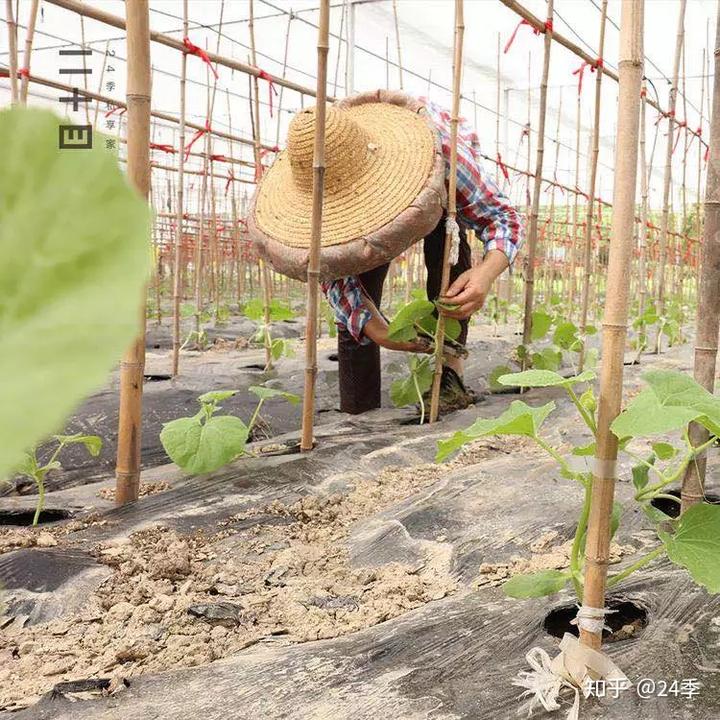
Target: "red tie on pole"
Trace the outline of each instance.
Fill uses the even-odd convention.
[[[500,153],[498,151],[497,156],[497,161],[500,169],[506,181],[510,182],[509,174],[507,168],[503,162],[502,158]]]
[[[189,54],[191,54],[200,57],[210,68],[217,80],[218,74],[215,68],[212,64],[206,51],[191,42],[188,37],[183,37],[183,43]]]
[[[274,84],[273,78],[270,74],[263,70],[259,68],[258,77],[268,82],[269,106],[270,116],[273,117],[273,95],[277,96],[278,92]]]
[[[172,145],[166,144],[159,144],[151,142],[148,146],[152,149],[159,150],[169,154],[173,154],[177,151],[175,149]]]
[[[196,131],[196,132],[188,144],[185,148],[185,160],[187,160],[190,154],[191,149],[195,142],[206,133],[211,132],[211,129],[209,121],[206,121],[205,127]]]

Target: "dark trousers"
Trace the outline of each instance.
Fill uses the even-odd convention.
[[[380,348],[374,343],[359,345],[345,328],[338,328],[338,350],[340,397],[340,411],[352,414],[359,414],[381,406],[381,379]],[[440,291],[445,238],[445,214],[437,226],[424,240],[423,250],[427,274],[426,287],[428,299],[436,299]],[[372,300],[380,308],[384,282],[390,265],[386,264],[358,276],[365,292]],[[454,281],[460,274],[471,267],[471,252],[464,229],[460,228],[460,246],[458,263],[450,268],[450,282]],[[468,320],[461,321],[462,329],[458,341],[464,345],[467,338]]]

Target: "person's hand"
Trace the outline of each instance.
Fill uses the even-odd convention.
[[[483,306],[492,284],[492,279],[482,270],[482,266],[478,266],[462,273],[452,284],[448,289],[447,294],[439,299],[443,304],[458,306],[454,309],[441,309],[444,316],[459,320],[463,320],[468,318]]]
[[[450,286],[445,296],[441,297],[440,301],[446,304],[458,306],[453,310],[441,309],[443,315],[459,320],[468,319],[473,313],[482,308],[491,288],[493,281],[501,274],[508,264],[505,254],[497,250],[492,250],[481,264],[462,273]]]
[[[390,350],[428,354],[432,352],[433,348],[432,344],[429,339],[421,338],[411,341],[395,341],[390,339],[388,335],[388,324],[380,317],[374,316],[365,325],[363,331],[368,338],[380,346]]]

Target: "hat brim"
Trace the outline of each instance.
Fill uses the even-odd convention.
[[[353,115],[353,120],[363,125],[375,148],[360,177],[349,187],[328,187],[324,195],[320,269],[321,279],[331,279],[345,275],[361,273],[390,261],[432,230],[440,219],[445,198],[445,165],[438,133],[433,123],[422,110],[423,104],[403,93],[380,90],[349,97],[335,106]],[[255,193],[248,216],[248,230],[260,253],[279,272],[305,281],[309,256],[312,195],[297,188],[292,180],[289,160],[286,153],[281,153],[274,164],[266,171]]]

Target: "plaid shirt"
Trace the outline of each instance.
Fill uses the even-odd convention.
[[[474,230],[484,245],[485,253],[491,250],[499,250],[505,253],[511,266],[523,239],[523,221],[519,214],[482,166],[478,135],[462,117],[458,124],[456,182],[457,219],[460,224]],[[337,280],[322,283],[322,289],[335,313],[337,326],[345,327],[359,344],[367,344],[371,341],[363,335],[363,328],[372,315],[362,301],[361,284],[356,276],[348,276]],[[446,164],[446,178],[450,170],[450,114],[433,103],[425,102],[426,109],[439,131]]]

